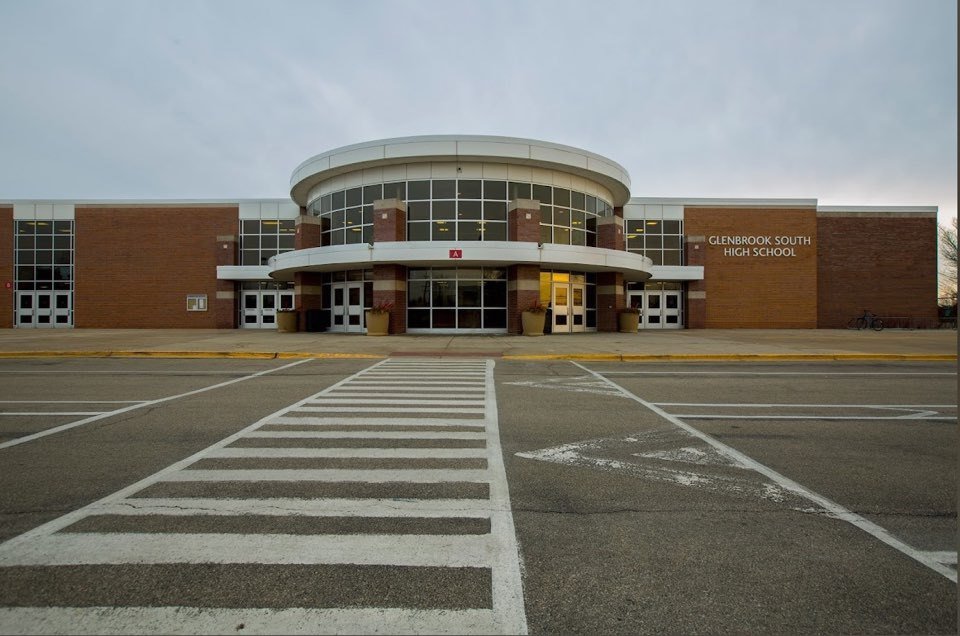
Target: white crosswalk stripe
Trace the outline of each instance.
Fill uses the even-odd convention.
[[[492,360],[392,360],[380,363],[256,423],[205,450],[123,490],[0,545],[0,567],[145,566],[160,564],[243,564],[269,566],[384,566],[408,573],[423,567],[489,571],[489,606],[433,607],[260,607],[222,609],[207,607],[112,607],[110,603],[47,607],[0,608],[0,633],[63,632],[115,633],[122,632],[204,633],[234,631],[236,624],[245,624],[244,633],[283,632],[527,633],[517,545],[500,447]],[[290,532],[259,530],[256,521],[266,518],[289,524],[298,519],[330,519],[333,523],[374,524],[370,530]],[[465,488],[463,496],[377,496],[376,488],[436,487]],[[210,520],[228,517],[253,520],[250,532],[197,530]],[[347,490],[310,498],[283,495],[283,489],[308,486]],[[272,496],[228,496],[217,490],[223,488],[271,488]],[[389,531],[389,523],[439,524],[428,533]],[[185,487],[196,492],[152,495],[144,490]],[[349,489],[375,489],[359,497]],[[486,488],[486,498],[475,495],[479,486]],[[477,530],[476,523],[489,523],[489,530]]]

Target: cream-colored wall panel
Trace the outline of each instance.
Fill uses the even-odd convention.
[[[53,203],[39,203],[35,205],[35,215],[37,219],[49,219],[53,218]]]
[[[601,173],[613,178],[629,186],[630,182],[629,176],[620,167],[593,157],[588,157],[586,167],[592,171]]]
[[[238,215],[240,219],[260,219],[260,204],[256,202],[241,202],[238,206]]]
[[[432,167],[430,163],[415,163],[415,164],[406,164],[406,172],[408,180],[416,180],[429,179],[431,176],[431,171]]]
[[[624,214],[624,219],[632,220],[645,218],[644,215],[644,206],[639,204],[627,204],[623,206]]]
[[[465,163],[460,163],[458,176],[461,178],[475,179],[479,179],[483,177],[483,164],[471,162],[467,162]]]
[[[279,204],[275,202],[260,202],[260,217],[263,219],[278,219]]]
[[[553,171],[545,169],[533,167],[531,170],[530,181],[534,183],[553,185]]]
[[[530,182],[532,179],[533,168],[528,166],[508,165],[508,177],[511,181],[526,182]]]
[[[33,220],[36,218],[35,214],[36,208],[35,204],[14,203],[13,218],[16,220]]]
[[[71,220],[75,219],[75,208],[74,204],[54,204],[53,209],[53,219],[60,220]]]
[[[543,161],[548,161],[570,166],[574,166],[586,169],[588,165],[587,157],[585,155],[556,148],[551,148],[540,146],[531,146],[531,159]]]
[[[669,220],[682,220],[684,216],[684,207],[681,205],[663,205],[663,218]]]
[[[645,210],[645,218],[657,220],[662,219],[663,215],[663,205],[648,204],[644,206]]]
[[[581,192],[586,192],[587,186],[587,180],[581,177],[574,175],[570,175],[570,183],[569,187],[573,190]]]
[[[528,159],[530,156],[530,146],[527,144],[503,142],[481,141],[461,141],[457,143],[458,154],[469,156],[473,155],[484,156],[491,156]]]
[[[298,218],[300,214],[300,210],[298,205],[292,202],[288,202],[284,201],[279,203],[278,218],[283,219],[293,219]]]
[[[363,176],[362,171],[356,171],[343,175],[344,188],[349,188],[358,187],[363,185]]]
[[[497,164],[486,163],[482,164],[483,172],[483,179],[493,179],[504,180],[508,179],[508,166],[505,164]]]
[[[370,169],[366,169],[362,171],[362,182],[364,185],[375,184],[383,183],[383,168],[372,168]]]
[[[572,179],[571,175],[561,172],[553,171],[553,185],[557,187],[569,189],[573,188],[572,187]]]
[[[397,165],[395,166],[387,166],[382,169],[382,178],[384,183],[406,180],[406,165]]]
[[[458,177],[457,164],[449,162],[435,162],[431,164],[431,177],[435,179],[452,179]]]
[[[330,167],[334,168],[351,164],[369,161],[376,161],[384,158],[384,150],[383,146],[371,146],[351,150],[347,150],[334,154],[329,157]]]
[[[443,156],[456,155],[457,145],[456,141],[452,140],[446,141],[436,140],[434,141],[418,141],[403,143],[395,143],[389,144],[384,147],[384,156],[388,158],[405,157],[405,156],[416,157]]]

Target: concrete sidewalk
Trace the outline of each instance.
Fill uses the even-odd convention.
[[[443,356],[484,356],[517,359],[682,360],[816,360],[820,359],[917,360],[957,360],[957,330],[886,330],[881,332],[846,330],[679,330],[645,331],[633,334],[609,333],[560,334],[537,337],[506,335],[405,335],[374,337],[357,334],[311,333],[280,333],[262,330],[112,329],[64,329],[60,330],[0,329],[0,357],[114,356],[119,357],[249,357],[253,358],[298,357],[371,358],[404,355]]]

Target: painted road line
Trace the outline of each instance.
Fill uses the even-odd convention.
[[[213,482],[236,481],[259,482],[281,481],[294,482],[311,482],[422,483],[462,482],[479,483],[487,483],[488,477],[486,469],[423,469],[219,469],[182,470],[167,476],[163,481],[170,482]]]
[[[467,405],[471,406],[484,404],[484,400],[476,400],[470,397],[460,400],[452,400],[443,398],[430,400],[425,400],[421,398],[415,399],[393,398],[372,398],[371,397],[333,397],[314,400],[307,403],[312,406],[354,405],[359,404],[394,405],[422,405],[427,403],[433,406],[463,406]]]
[[[489,535],[334,535],[242,534],[198,533],[193,534],[145,533],[60,533],[31,542],[15,552],[0,553],[0,567],[190,563],[238,563],[316,565],[376,565],[434,567],[473,567],[490,568],[494,550]]]
[[[308,517],[336,517],[355,516],[380,518],[403,517],[436,518],[464,517],[469,518],[489,518],[492,504],[486,499],[384,499],[370,498],[360,499],[340,498],[306,499],[269,498],[257,499],[170,498],[130,498],[96,507],[96,515],[158,515],[179,516],[202,515],[254,515]]]
[[[150,633],[149,626],[158,626],[166,634],[178,635],[235,633],[242,624],[244,634],[287,634],[291,635],[328,634],[478,634],[509,633],[491,610],[477,609],[462,610],[444,609],[439,610],[376,608],[342,609],[241,609],[174,607],[136,607],[28,608],[0,608],[0,624],[8,634],[113,634]]]
[[[925,405],[901,404],[842,404],[788,403],[778,404],[756,403],[701,403],[657,402],[652,404],[662,407],[667,406],[725,407],[750,408],[803,408],[807,407],[820,408],[865,408],[888,409],[906,409],[957,408],[957,404]]]
[[[957,372],[870,372],[856,371],[834,372],[793,372],[763,371],[681,371],[666,368],[656,371],[601,371],[595,372],[602,376],[623,375],[706,375],[739,376],[843,376],[956,376]]]
[[[71,416],[94,415],[99,415],[107,413],[111,414],[115,411],[86,411],[64,412],[58,412],[51,411],[47,412],[0,412],[0,416]]]
[[[141,400],[42,400],[0,400],[0,404],[138,404],[146,401]]]
[[[304,448],[264,448],[232,447],[230,448],[218,449],[208,454],[209,458],[402,458],[406,459],[425,458],[482,458],[486,456],[486,449],[478,448]]]
[[[297,411],[306,412],[318,412],[361,413],[365,412],[378,413],[394,413],[413,414],[436,413],[449,413],[472,414],[482,415],[485,412],[483,408],[448,407],[442,408],[420,407],[344,407],[328,408],[304,406],[298,408]]]
[[[487,433],[468,431],[462,432],[456,431],[364,431],[256,431],[248,433],[245,437],[252,438],[291,438],[348,439],[378,439],[387,440],[391,439],[452,440],[483,440],[487,438]]]
[[[478,428],[485,428],[484,420],[477,419],[425,418],[377,418],[365,417],[359,425],[396,427],[407,426],[428,426],[432,427],[447,426],[452,426]],[[339,426],[357,424],[353,418],[346,418],[340,417],[334,418],[305,416],[299,417],[281,416],[273,419],[267,424],[272,425],[284,425],[327,426]]]
[[[720,414],[674,414],[675,417],[683,419],[704,419],[709,420],[728,419],[751,420],[820,420],[841,421],[845,420],[864,421],[956,421],[958,417],[940,416],[934,416],[919,414],[915,416],[904,415],[898,416],[827,416],[811,414],[807,415],[742,415]]]
[[[957,572],[932,559],[925,553],[916,549],[890,534],[887,530],[828,498],[821,495],[807,488],[698,429],[620,386],[601,374],[590,370],[575,361],[570,363],[603,379],[620,390],[625,395],[679,428],[707,443],[721,453],[741,465],[746,466],[765,476],[783,489],[805,498],[825,510],[834,518],[845,521],[866,532],[872,536],[956,583],[957,579]]]
[[[484,398],[478,417],[449,406],[445,417],[432,418],[431,403],[418,412],[394,405],[394,412],[376,416],[330,415],[296,417],[314,402],[346,386],[353,388],[363,371],[257,422],[198,453],[100,501],[62,517],[0,545],[0,565],[30,561],[37,565],[77,564],[198,563],[273,563],[486,568],[491,576],[491,608],[471,612],[424,609],[407,613],[389,608],[341,609],[255,608],[223,611],[264,612],[264,631],[276,632],[287,612],[307,612],[309,616],[332,616],[338,627],[297,624],[295,631],[451,633],[527,633],[518,551],[500,447],[492,361],[482,363]],[[402,535],[380,534],[325,535],[176,533],[59,533],[83,518],[104,514],[151,515],[246,515],[355,517],[374,519],[390,517],[441,519],[460,517],[490,519],[490,532],[482,535]],[[488,484],[489,498],[437,499],[224,499],[210,497],[159,499],[137,497],[138,492],[157,483],[198,478],[208,479],[244,477],[264,484],[264,479],[319,478],[335,483],[418,483],[443,478],[445,483],[461,483],[465,477]],[[100,614],[81,608],[23,608],[29,614],[0,614],[0,632],[9,631],[7,621],[49,619],[51,626],[77,610],[85,625],[61,624],[61,631],[142,631],[173,633],[196,613],[221,611],[179,607],[164,615],[163,608],[127,608],[128,614]],[[488,469],[294,470],[270,469],[270,460],[288,456],[314,456],[328,453],[410,457],[411,467],[423,457],[453,456],[486,457]],[[231,446],[238,441],[275,438],[365,439],[364,448],[256,448]],[[260,457],[266,469],[247,471],[189,470],[199,460],[234,454]],[[379,425],[385,419],[419,427],[425,419],[449,426],[479,428],[475,431],[336,430],[336,426]],[[400,442],[419,439],[481,441],[482,448],[398,448]],[[323,430],[273,431],[262,428],[303,419],[323,421]],[[417,381],[417,390],[449,386],[449,380]],[[162,611],[150,624],[136,622],[139,612]],[[443,368],[443,362],[424,361],[425,368]],[[243,620],[245,633],[257,631]],[[377,397],[378,388],[370,388],[370,397]],[[384,616],[390,617],[385,625],[377,622]],[[386,366],[383,361],[370,368]]]
[[[0,444],[0,450],[25,443],[97,421],[142,408],[148,407],[213,390],[293,367],[311,361],[306,359],[236,378],[210,386],[154,400],[137,403],[127,407],[99,414],[80,420],[51,428],[40,432],[6,441]]]

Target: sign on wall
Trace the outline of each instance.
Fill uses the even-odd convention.
[[[809,246],[813,243],[809,236],[736,235],[713,235],[706,238],[709,246],[723,247],[723,256],[728,257],[797,257],[796,247]]]

